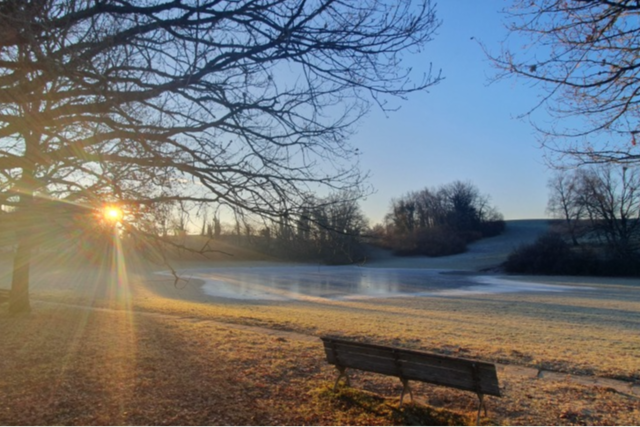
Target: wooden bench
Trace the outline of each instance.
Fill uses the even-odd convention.
[[[7,289],[0,289],[0,304],[7,302],[8,302],[9,298],[9,292],[11,292]]]
[[[423,352],[378,345],[360,343],[328,337],[321,337],[323,342],[328,363],[336,366],[339,374],[334,385],[335,390],[341,378],[345,378],[346,384],[351,386],[345,369],[350,368],[398,377],[402,381],[403,389],[400,399],[400,408],[407,390],[413,401],[413,395],[408,383],[409,380],[413,380],[470,391],[476,393],[479,399],[477,422],[479,423],[482,408],[487,413],[484,396],[489,395],[501,397],[495,364],[466,359],[444,356]]]

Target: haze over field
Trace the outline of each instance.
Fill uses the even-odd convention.
[[[635,425],[640,419],[640,151],[640,7],[638,1],[466,0],[436,4],[435,0],[0,0],[0,425]]]

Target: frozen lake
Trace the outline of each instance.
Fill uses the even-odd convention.
[[[577,289],[576,287],[544,284],[514,280],[485,275],[459,274],[450,271],[429,269],[373,268],[350,266],[275,266],[271,267],[247,267],[191,269],[180,271],[181,277],[185,279],[199,279],[203,281],[202,289],[208,296],[249,300],[314,300],[321,299],[340,300],[418,296],[456,296],[513,292],[560,292]]]

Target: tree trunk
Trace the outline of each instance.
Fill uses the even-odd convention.
[[[16,186],[20,191],[20,199],[17,205],[16,218],[16,225],[17,247],[14,254],[11,287],[9,299],[9,313],[14,314],[26,313],[30,312],[29,290],[31,258],[34,244],[34,226],[37,220],[37,215],[34,209],[34,194],[38,184],[35,178],[36,161],[39,151],[40,134],[32,128],[24,131],[25,149],[24,164],[21,177]],[[28,106],[24,112],[30,111]],[[29,117],[29,113],[24,115]]]
[[[9,312],[13,314],[25,313],[30,311],[29,292],[31,257],[34,244],[33,230],[36,217],[34,210],[34,181],[34,168],[30,163],[29,167],[24,167],[19,186],[23,189],[18,206],[16,226],[17,246],[16,250],[14,254],[12,276],[11,288],[9,300]]]
[[[12,279],[9,301],[9,312],[12,314],[18,314],[30,312],[29,288],[30,270],[32,247],[32,238],[27,232],[22,234],[19,238],[17,249],[14,255]]]
[[[14,213],[16,220],[17,247],[14,254],[11,287],[9,298],[9,312],[13,314],[27,313],[31,311],[29,296],[30,272],[32,253],[35,243],[34,228],[41,219],[35,209],[34,196],[40,185],[36,177],[37,167],[42,158],[43,154],[41,147],[42,132],[41,123],[37,118],[43,107],[45,88],[45,83],[39,83],[34,86],[29,83],[32,77],[28,72],[21,77],[20,86],[32,87],[33,92],[18,100],[21,111],[22,121],[18,133],[24,138],[24,157],[22,157],[22,174],[12,190],[19,194],[19,201],[16,205],[17,209]],[[31,61],[28,45],[18,44],[18,65],[28,70],[28,65]],[[30,97],[35,100],[30,101]]]

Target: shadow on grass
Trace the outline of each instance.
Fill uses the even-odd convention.
[[[373,393],[349,387],[341,387],[334,392],[332,386],[326,385],[315,390],[318,400],[331,406],[338,411],[360,414],[362,418],[374,417],[384,420],[384,424],[393,425],[449,426],[460,425],[472,425],[472,421],[467,417],[445,409],[435,408],[411,402],[403,404],[402,408],[398,409],[399,399],[388,399]]]

